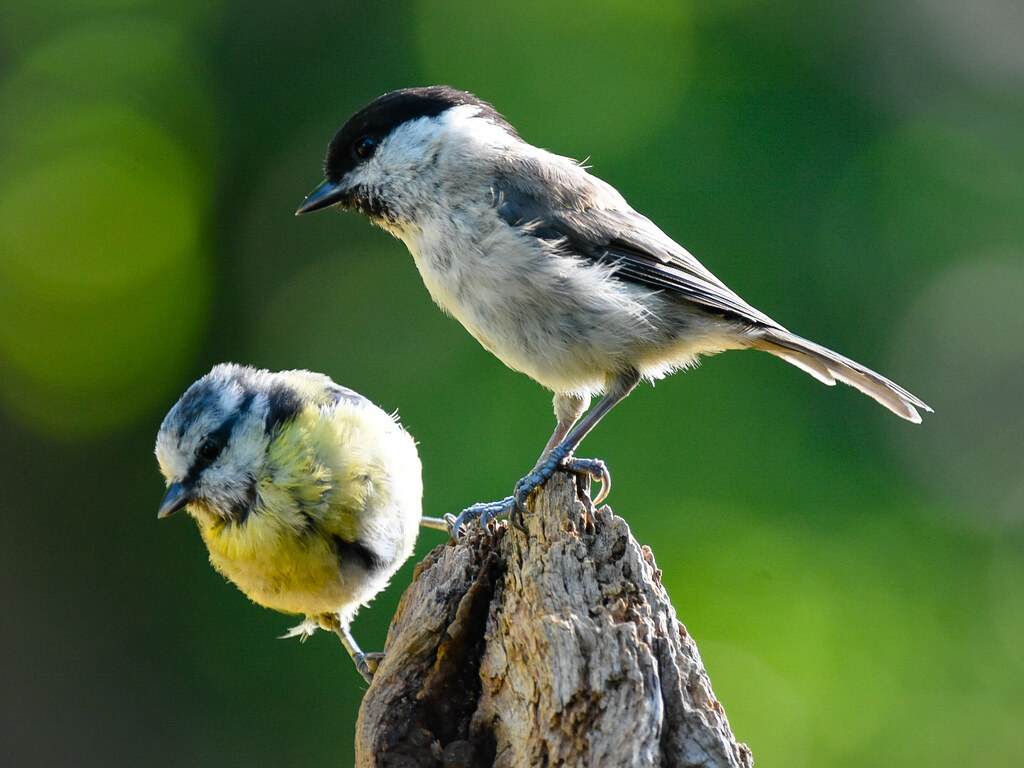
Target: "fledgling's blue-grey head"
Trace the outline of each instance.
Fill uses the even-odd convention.
[[[385,224],[413,220],[416,205],[437,195],[441,181],[428,172],[437,162],[442,142],[450,147],[459,145],[472,152],[475,136],[493,134],[500,143],[519,140],[515,130],[493,106],[470,93],[445,86],[430,86],[397,90],[381,96],[355,114],[336,134],[330,144],[324,165],[326,180],[312,192],[296,213],[300,214],[338,205],[367,215],[377,223]],[[459,131],[459,137],[445,136],[453,128]]]
[[[325,376],[305,371],[273,372],[227,363],[218,365],[190,387],[164,418],[157,437],[155,454],[169,487],[157,515],[166,517],[192,504],[213,515],[238,522],[246,519],[255,502],[258,481],[266,466],[268,446],[281,428],[298,414],[309,401],[327,402],[346,391]]]

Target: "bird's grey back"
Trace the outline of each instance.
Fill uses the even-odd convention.
[[[696,303],[734,319],[758,325],[777,326],[772,319],[744,301],[682,247],[670,238],[646,217],[632,209],[616,190],[580,167],[570,168],[563,163],[553,166],[530,157],[499,158],[494,187],[494,204],[503,220],[541,239],[563,242],[568,250],[591,261],[612,266],[619,277],[656,291],[663,291],[677,298]],[[567,178],[560,178],[553,168],[561,171]]]

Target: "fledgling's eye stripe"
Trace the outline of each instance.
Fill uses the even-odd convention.
[[[204,441],[212,441],[223,446],[227,445],[234,429],[238,423],[251,409],[256,390],[246,389],[237,408],[215,429],[208,433]],[[184,482],[189,483],[194,483],[202,472],[210,463],[197,456],[193,461]]]
[[[225,445],[229,440],[235,427],[241,419],[249,414],[256,395],[256,390],[248,388],[244,390],[243,396],[238,406],[232,413],[219,427],[210,434],[210,439],[221,440]]]

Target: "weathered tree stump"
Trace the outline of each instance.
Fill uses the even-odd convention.
[[[721,704],[716,700],[695,643],[675,615],[650,549],[635,542],[625,521],[606,506],[591,511],[588,480],[559,472],[535,498],[527,534],[503,527],[492,536],[477,527],[463,542],[436,547],[417,568],[414,582],[403,595],[388,635],[384,658],[362,703],[356,730],[357,765],[364,768],[428,766],[442,768],[489,766],[638,766],[746,768],[754,764],[748,747],[736,743]]]

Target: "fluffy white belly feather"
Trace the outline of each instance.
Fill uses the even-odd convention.
[[[557,250],[551,244],[497,224],[479,243],[461,236],[454,224],[446,227],[401,232],[433,301],[457,320],[488,350],[511,368],[521,371],[556,393],[596,394],[603,392],[609,375],[634,367],[646,378],[657,378],[694,362],[696,356],[738,347],[734,326],[639,286],[612,277],[612,269]]]

